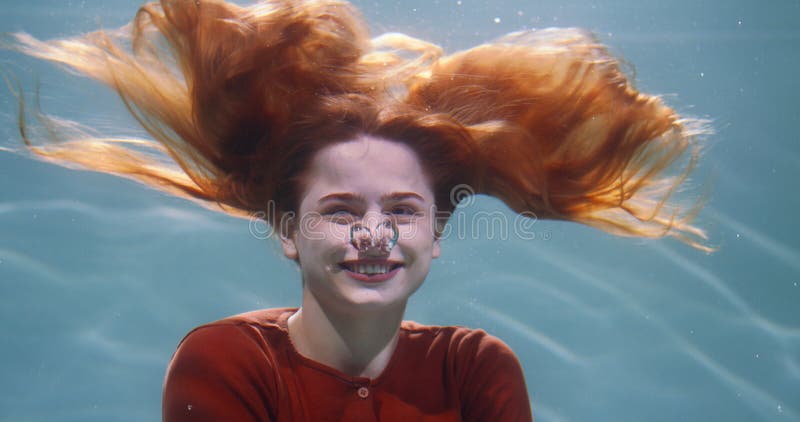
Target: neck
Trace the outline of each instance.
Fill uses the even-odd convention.
[[[297,351],[303,356],[339,370],[347,375],[376,378],[381,374],[388,363],[396,347],[399,336],[399,329],[405,310],[405,302],[393,308],[370,311],[333,309],[322,304],[308,292],[304,292],[302,307],[288,320],[290,337]]]

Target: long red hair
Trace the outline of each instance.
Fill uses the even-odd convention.
[[[652,237],[671,235],[703,250],[704,232],[690,224],[700,205],[681,206],[671,201],[698,159],[697,137],[703,133],[696,121],[683,119],[656,97],[639,93],[628,81],[619,64],[590,34],[574,28],[520,32],[446,57],[438,46],[400,34],[389,34],[370,40],[366,25],[352,5],[340,0],[266,0],[245,8],[219,0],[164,0],[142,6],[131,24],[116,31],[98,31],[77,38],[42,42],[26,34],[16,34],[16,48],[27,54],[63,64],[113,87],[153,140],[110,139],[81,136],[61,142],[33,144],[21,117],[20,130],[29,149],[43,159],[127,177],[178,196],[194,199],[233,215],[248,216],[274,203],[279,213],[265,214],[272,225],[281,214],[296,209],[302,189],[302,174],[316,151],[328,145],[365,133],[407,143],[417,151],[433,184],[440,210],[452,210],[450,190],[461,183],[502,200],[516,212],[533,212],[540,218],[575,221],[620,235]],[[174,164],[162,160],[166,153]]]

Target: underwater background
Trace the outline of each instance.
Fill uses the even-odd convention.
[[[696,223],[706,228],[718,252],[709,255],[670,239],[644,241],[613,236],[573,223],[536,221],[532,240],[483,228],[448,238],[424,286],[410,299],[406,318],[424,323],[480,327],[508,342],[523,363],[536,421],[799,421],[800,413],[800,227],[796,221],[800,180],[800,82],[800,2],[794,0],[750,1],[566,0],[354,1],[371,24],[374,35],[395,30],[438,43],[451,53],[521,29],[557,26],[588,28],[635,68],[635,82],[642,91],[661,95],[683,115],[710,119],[716,134],[706,139],[704,156],[690,184],[712,196]],[[0,150],[0,421],[159,421],[161,388],[166,366],[181,337],[194,326],[250,309],[299,305],[300,283],[295,265],[283,258],[276,241],[262,237],[264,227],[219,214],[112,176],[70,170]],[[42,110],[116,135],[144,136],[113,93],[98,84],[12,52],[0,50],[0,68],[19,79],[31,101],[38,83]],[[72,36],[101,27],[113,29],[130,21],[140,3],[130,0],[1,0],[0,33],[24,31],[43,39]],[[16,148],[21,144],[16,124],[17,100],[4,85],[0,91],[0,147]],[[509,222],[515,216],[492,199],[479,196],[460,207],[454,221],[474,221],[475,216],[500,209]]]

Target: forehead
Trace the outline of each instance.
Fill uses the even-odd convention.
[[[414,191],[426,198],[432,198],[432,189],[428,181],[423,167],[415,152],[405,144],[378,138],[365,136],[356,139],[331,145],[319,151],[311,164],[307,189],[309,195],[324,195],[333,191],[357,193],[368,196],[372,194],[380,195],[391,192],[404,191]]]

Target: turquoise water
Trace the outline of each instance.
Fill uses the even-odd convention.
[[[525,27],[576,26],[588,28],[636,67],[637,85],[645,91],[662,95],[683,114],[712,119],[717,134],[711,138],[694,182],[712,186],[713,198],[699,220],[720,250],[710,256],[671,240],[647,241],[617,238],[574,224],[539,221],[534,227],[537,239],[502,238],[479,230],[475,238],[449,238],[424,287],[411,299],[406,317],[420,322],[481,327],[503,339],[515,350],[523,364],[537,421],[800,421],[800,231],[794,217],[800,206],[800,145],[798,137],[800,2],[787,0],[759,3],[739,1],[495,1],[357,1],[376,32],[401,31],[437,42],[452,52]],[[182,335],[194,325],[255,308],[298,305],[300,292],[297,270],[282,258],[275,243],[253,235],[247,221],[229,218],[109,176],[67,170],[0,151],[0,421],[151,421],[160,419],[160,393],[165,366]],[[38,78],[43,110],[125,136],[140,134],[114,96],[91,82],[9,52],[0,52],[0,66],[15,73],[29,92]],[[42,39],[72,35],[96,28],[122,26],[135,12],[138,2],[115,0],[5,2],[0,4],[0,32],[25,30]],[[0,145],[17,145],[14,98],[0,89]],[[460,211],[465,219],[499,206],[491,199],[482,198]]]

